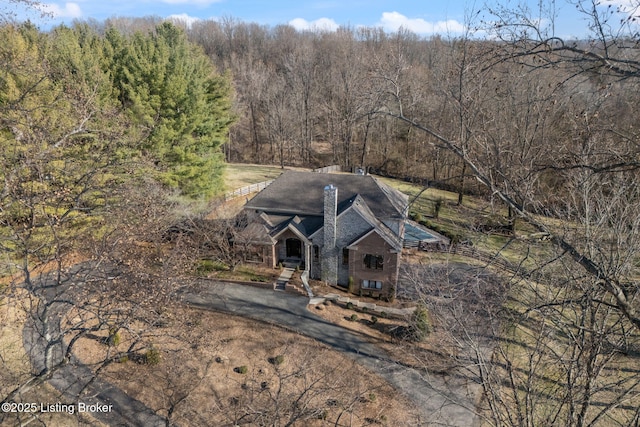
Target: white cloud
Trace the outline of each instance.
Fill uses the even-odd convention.
[[[40,6],[40,9],[45,13],[50,14],[54,18],[79,18],[83,15],[80,7],[77,3],[71,2],[66,2],[63,7],[56,3],[45,3]]]
[[[183,23],[185,24],[187,28],[191,27],[193,23],[194,23],[201,20],[200,18],[190,16],[185,13],[181,13],[183,14],[175,14],[171,15],[166,18],[167,20],[175,22]]]
[[[444,21],[430,22],[420,18],[411,19],[395,11],[393,12],[384,12],[379,23],[386,31],[397,31],[401,28],[411,31],[418,34],[437,34],[460,33],[464,32],[466,26],[455,20],[448,20]]]
[[[300,31],[309,30],[333,31],[337,30],[339,26],[334,20],[327,18],[322,18],[312,21],[308,21],[302,18],[297,18],[289,21],[289,25]]]

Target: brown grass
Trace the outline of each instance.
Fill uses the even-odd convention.
[[[17,291],[10,301],[4,300],[0,303],[0,397],[4,397],[31,377],[31,364],[23,346],[22,335],[23,326],[26,319],[26,313],[23,307],[28,307],[28,295],[24,292]],[[88,425],[99,427],[104,425],[85,413],[72,415],[64,413],[35,413],[40,424],[50,427],[66,427],[72,425]],[[45,383],[37,386],[22,394],[16,402],[41,404],[71,403],[61,398],[59,391]],[[5,418],[5,425],[25,425],[35,420],[25,413],[21,414],[16,414]]]
[[[164,416],[172,403],[184,398],[175,408],[173,419],[180,425],[225,425],[240,422],[239,417],[255,410],[266,411],[273,419],[276,406],[284,414],[291,410],[294,399],[300,399],[298,404],[319,409],[326,419],[335,421],[342,411],[348,411],[358,426],[375,420],[382,425],[412,425],[413,410],[410,403],[383,380],[358,365],[348,357],[312,340],[270,325],[222,314],[177,307],[172,314],[168,325],[156,331],[153,346],[161,352],[161,362],[157,365],[145,365],[130,361],[111,365],[106,371],[107,379]],[[82,339],[77,350],[88,362],[104,352],[106,346],[96,339]],[[326,425],[326,421],[313,416],[292,424],[302,426]],[[272,359],[280,355],[285,360],[279,365]],[[243,365],[248,371],[244,374],[236,372]],[[121,349],[127,345],[127,339],[123,336]],[[192,326],[185,329],[185,323]]]

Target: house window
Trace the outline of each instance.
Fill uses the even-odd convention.
[[[347,248],[343,248],[342,255],[342,264],[344,265],[348,265],[349,263],[349,249]]]
[[[317,245],[313,245],[313,256],[314,260],[318,261],[319,259],[319,251],[320,253],[319,246]]]
[[[367,280],[363,280],[362,283],[362,288],[365,289],[375,289],[379,290],[382,289],[382,283],[381,281]]]
[[[382,270],[383,268],[383,256],[374,255],[370,254],[366,254],[364,258],[364,263],[365,267],[369,269]]]

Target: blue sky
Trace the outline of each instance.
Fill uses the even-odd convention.
[[[197,19],[217,19],[231,17],[244,21],[268,25],[289,24],[299,29],[305,29],[315,27],[332,30],[341,25],[358,26],[380,26],[389,31],[395,31],[402,27],[424,36],[436,34],[447,35],[458,35],[463,31],[466,17],[485,6],[486,1],[440,0],[337,0],[300,1],[280,0],[261,1],[257,0],[98,0],[48,1],[44,0],[44,7],[53,17],[46,20],[32,19],[44,28],[63,22],[69,23],[76,19],[93,19],[102,20],[114,16],[132,17],[153,15],[165,18],[177,17],[188,22]],[[575,6],[564,0],[556,0],[558,18],[556,24],[556,34],[563,37],[586,35],[586,22],[575,10]],[[537,0],[503,0],[504,4],[530,3],[532,8],[536,8]],[[633,0],[603,0],[607,4],[624,6]],[[498,1],[492,0],[488,5],[495,5]]]

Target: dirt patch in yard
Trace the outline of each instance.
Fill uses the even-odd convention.
[[[153,348],[159,357],[151,363],[144,363],[144,352],[108,366],[102,373],[103,377],[164,416],[171,414],[172,420],[181,425],[199,426],[244,424],[253,425],[278,425],[293,421],[292,425],[305,426],[335,425],[349,419],[355,425],[416,425],[417,419],[411,403],[386,382],[357,364],[350,358],[308,338],[262,323],[228,315],[178,307],[168,312],[166,325],[155,330],[148,340],[148,349]],[[81,339],[75,350],[88,363],[97,361],[106,350],[105,336]],[[118,350],[127,348],[131,338],[122,333],[117,346]]]

